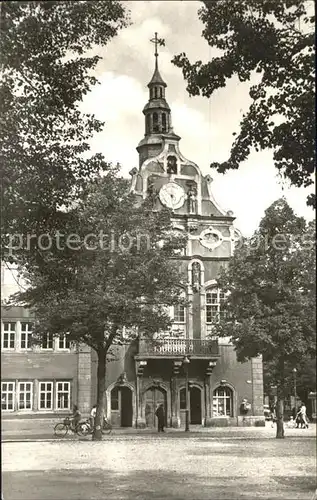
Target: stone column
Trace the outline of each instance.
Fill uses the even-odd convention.
[[[144,370],[147,364],[147,361],[136,361],[136,428],[145,428],[146,424],[143,406],[142,397],[142,378]]]
[[[182,365],[182,361],[174,361],[173,366],[173,373],[171,381],[171,427],[175,428],[179,428],[180,426],[180,417],[178,409],[179,408],[178,403],[178,379],[177,377],[179,373],[179,371]]]
[[[216,361],[209,361],[208,364],[206,371],[205,382],[205,391],[206,399],[205,403],[206,407],[206,415],[204,425],[207,427],[212,426],[213,418],[213,391],[211,379],[212,372],[214,368],[216,365]]]
[[[91,350],[89,346],[83,345],[78,346],[78,350],[77,391],[77,404],[81,412],[85,414],[90,412],[91,406]]]

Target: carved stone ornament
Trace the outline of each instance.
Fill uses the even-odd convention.
[[[199,237],[199,240],[202,245],[207,248],[211,250],[212,250],[220,246],[223,240],[223,236],[220,231],[217,230],[213,228],[209,228],[203,231],[202,231]]]
[[[193,233],[197,231],[198,229],[198,225],[192,224],[190,225],[189,225],[188,229],[190,233]]]

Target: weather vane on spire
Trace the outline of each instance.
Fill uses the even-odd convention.
[[[155,55],[154,53],[156,60],[156,67],[157,65],[157,59],[158,55],[157,48],[159,46],[165,46],[165,40],[162,38],[158,38],[157,33],[156,31],[155,33],[155,37],[150,40],[151,42],[155,44]]]

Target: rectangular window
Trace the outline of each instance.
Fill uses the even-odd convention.
[[[43,348],[41,349],[53,349],[53,335],[49,333],[44,337],[43,338],[42,343],[41,347]]]
[[[33,382],[19,382],[18,385],[18,410],[31,410],[32,408],[33,386]]]
[[[69,349],[70,347],[70,342],[66,335],[65,335],[58,338],[58,349]]]
[[[180,304],[179,304],[175,306],[174,307],[174,322],[179,323],[184,323],[185,321],[185,309],[184,305]]]
[[[39,410],[52,410],[53,408],[53,382],[40,382],[39,385]]]
[[[15,382],[11,381],[9,382],[2,382],[1,385],[1,407],[2,411],[13,411],[14,409],[14,404],[15,386]]]
[[[32,327],[33,326],[32,323],[22,322],[21,325],[21,349],[30,349],[31,347]]]
[[[221,317],[222,313],[221,309],[224,298],[224,294],[221,290],[217,289],[212,289],[206,293],[206,322],[211,323]]]
[[[67,410],[65,409],[70,409],[70,382],[57,382],[56,385],[56,409]]]
[[[3,323],[2,344],[2,348],[5,349],[15,349],[16,329],[16,323],[14,322],[5,322]]]

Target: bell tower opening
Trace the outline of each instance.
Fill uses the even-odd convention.
[[[166,42],[158,37],[156,32],[154,37],[151,41],[155,46],[155,66],[153,75],[148,85],[149,91],[149,99],[143,110],[145,118],[145,133],[144,137],[140,142],[137,148],[139,155],[139,162],[140,167],[146,159],[156,156],[162,149],[167,135],[175,141],[180,139],[173,131],[171,125],[171,111],[165,97],[165,90],[167,86],[159,71],[158,64],[158,46],[164,46]]]

